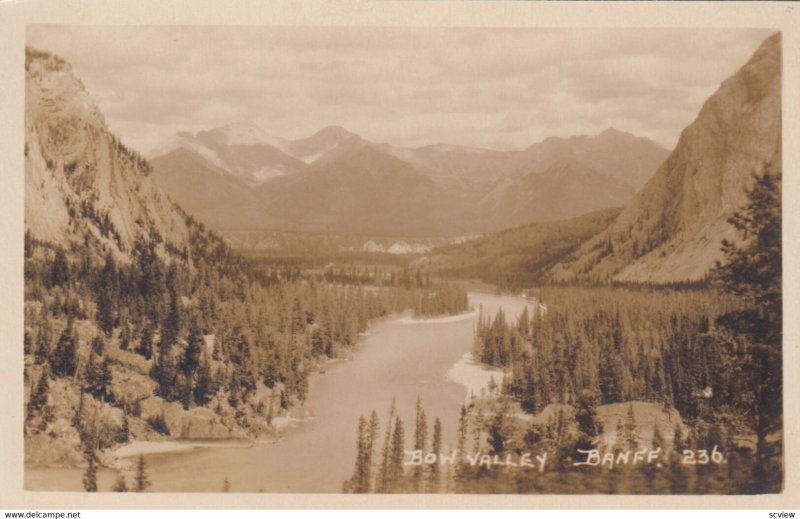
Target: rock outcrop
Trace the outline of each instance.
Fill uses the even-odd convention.
[[[26,49],[25,155],[25,226],[34,238],[66,246],[72,244],[105,252],[110,251],[123,260],[128,258],[138,238],[160,237],[162,251],[170,244],[181,249],[188,239],[188,229],[185,216],[153,182],[149,164],[137,153],[129,149],[110,132],[101,113],[80,80],[72,73],[71,66],[59,57],[32,49]]]
[[[754,176],[768,168],[781,169],[781,36],[777,33],[766,40],[747,63],[721,86],[705,103],[695,121],[684,130],[674,151],[608,230],[589,241],[567,261],[556,266],[551,272],[555,279],[613,279],[627,281],[669,282],[702,279],[721,256],[721,239],[737,239],[735,230],[727,219],[744,204]]]

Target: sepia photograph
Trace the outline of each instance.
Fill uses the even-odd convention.
[[[783,32],[779,27],[588,27],[304,26],[29,23],[24,31],[24,155],[24,296],[22,349],[21,419],[15,434],[24,438],[24,492],[103,493],[557,495],[777,495],[787,488],[784,407],[782,138]]]

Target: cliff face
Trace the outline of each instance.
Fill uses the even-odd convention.
[[[126,148],[109,130],[99,110],[66,61],[44,52],[26,49],[25,166],[25,229],[35,239],[49,244],[37,248],[31,259],[35,271],[51,251],[51,244],[66,248],[71,260],[91,258],[90,273],[99,272],[103,254],[112,253],[120,263],[131,261],[138,240],[156,244],[155,253],[173,262],[192,247],[190,236],[210,244],[212,236],[195,224],[155,185],[150,166],[139,154]],[[164,416],[172,439],[231,439],[247,436],[232,414],[227,419],[202,406],[184,410],[182,405],[153,396],[157,386],[150,374],[153,362],[120,346],[122,331],[106,339],[104,358],[110,362],[110,392],[115,400],[96,398],[85,390],[84,383],[94,339],[103,336],[90,310],[101,301],[68,285],[51,290],[26,277],[25,330],[41,339],[47,356],[69,319],[73,319],[76,376],[51,378],[45,398],[52,422],[36,417],[38,427],[25,426],[25,466],[75,466],[85,465],[84,446],[74,420],[78,409],[92,417],[92,432],[112,446],[121,440],[116,432],[128,427],[131,440],[164,440],[164,436],[152,427],[152,419]],[[61,297],[79,299],[86,316],[76,318],[44,310],[47,304]],[[45,370],[26,350],[26,402],[30,402],[31,380],[39,381]],[[123,403],[140,402],[142,412],[125,414]],[[131,304],[119,297],[113,301],[121,308]],[[101,463],[116,461],[100,452]],[[91,286],[89,280],[81,278],[81,287]],[[254,420],[256,414],[248,409],[244,411]],[[45,295],[30,296],[39,291]]]
[[[150,167],[139,154],[128,149],[108,130],[105,120],[83,85],[72,73],[70,65],[58,57],[28,48],[26,52],[25,161],[25,226],[34,238],[64,245],[88,246],[100,252],[109,250],[121,259],[127,258],[138,237],[149,238],[157,236],[163,240],[162,249],[168,244],[180,247],[186,243],[188,235],[186,218],[154,183],[150,174]]]
[[[556,279],[580,278],[663,282],[701,279],[721,256],[720,246],[723,238],[736,239],[736,233],[727,220],[746,201],[746,190],[752,185],[752,174],[762,172],[767,168],[781,169],[781,41],[779,33],[766,40],[749,61],[707,100],[695,121],[683,131],[676,148],[641,191],[607,231],[586,243],[569,261],[555,267],[551,272]]]

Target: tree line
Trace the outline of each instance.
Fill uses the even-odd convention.
[[[534,291],[538,304],[536,312],[525,311],[512,323],[501,309],[493,318],[481,314],[475,335],[474,358],[505,371],[499,394],[462,405],[455,450],[497,455],[547,452],[555,462],[543,473],[459,462],[438,489],[456,492],[499,493],[714,493],[751,494],[779,492],[783,483],[782,358],[781,173],[768,171],[755,177],[746,205],[730,219],[741,238],[721,243],[724,260],[717,263],[706,284],[679,286],[540,287]],[[659,451],[660,464],[637,463],[603,467],[575,464],[578,451],[605,448],[614,460],[641,447]],[[644,436],[636,419],[632,401],[642,401],[664,413],[677,408],[682,419],[673,432],[656,427],[650,438]],[[628,412],[615,426],[613,445],[602,444],[603,424],[598,418],[598,406],[628,402]],[[358,482],[369,456],[362,456],[352,477]],[[348,487],[382,492],[381,486],[352,485]],[[414,481],[409,473],[397,473],[395,481]],[[406,484],[401,491],[414,491]]]
[[[223,397],[235,412],[239,427],[249,429],[248,413],[237,411],[254,404],[253,396],[261,386],[280,392],[274,409],[253,409],[267,421],[276,413],[308,398],[308,376],[323,359],[338,357],[351,349],[373,318],[419,306],[427,314],[462,312],[467,309],[466,294],[458,288],[437,282],[418,287],[350,285],[284,275],[291,270],[262,271],[232,252],[218,237],[187,217],[191,236],[185,248],[166,243],[156,234],[137,240],[130,257],[94,254],[90,248],[66,247],[25,236],[25,353],[29,363],[25,376],[30,388],[26,409],[26,435],[43,433],[54,418],[49,396],[55,379],[77,386],[80,398],[73,422],[88,453],[128,441],[127,416],[139,416],[138,403],[113,390],[114,369],[131,369],[113,350],[139,356],[148,368],[147,374],[156,383],[155,395],[168,402],[179,402],[186,409],[207,406]],[[84,412],[84,400],[89,399],[123,409],[126,422],[115,430],[100,430]],[[163,417],[152,417],[148,425],[157,432],[170,434]],[[88,344],[77,330],[95,330]],[[85,454],[88,464],[96,461],[94,454]]]

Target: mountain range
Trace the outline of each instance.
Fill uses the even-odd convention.
[[[32,237],[75,249],[111,252],[125,260],[141,240],[156,242],[162,254],[183,250],[191,239],[195,217],[216,229],[270,229],[381,237],[454,237],[527,226],[470,244],[430,252],[444,271],[453,266],[446,258],[464,258],[491,248],[492,260],[478,265],[513,265],[516,279],[649,281],[664,282],[702,279],[721,256],[720,241],[738,237],[728,219],[745,203],[754,174],[781,167],[781,41],[779,33],[767,39],[744,66],[721,85],[682,134],[671,154],[649,140],[611,129],[597,135],[548,139],[519,151],[497,151],[446,145],[406,148],[371,142],[340,127],[330,127],[302,140],[274,138],[253,124],[236,124],[197,133],[180,133],[158,150],[150,161],[128,148],[110,132],[101,113],[67,62],[55,56],[31,49],[26,50],[25,155],[25,226]],[[589,212],[624,206],[621,211]],[[558,243],[568,233],[569,245]],[[563,223],[532,226],[558,220]],[[503,256],[514,255],[511,264]]]
[[[775,171],[781,170],[781,35],[777,33],[766,40],[743,67],[722,83],[718,90],[706,101],[697,117],[682,133],[675,149],[610,227],[587,242],[570,258],[553,268],[552,275],[557,279],[607,279],[660,282],[701,279],[721,256],[721,240],[737,240],[737,232],[727,220],[746,203],[748,189],[753,185],[753,176],[771,168]]]
[[[728,219],[744,205],[755,175],[771,169],[775,172],[781,170],[781,40],[779,32],[767,39],[744,66],[724,82],[704,104],[697,117],[682,133],[675,149],[629,203],[620,211],[607,210],[557,222],[516,227],[486,235],[475,241],[434,249],[429,255],[416,261],[415,265],[445,275],[479,277],[490,282],[515,286],[546,282],[600,282],[615,281],[664,283],[702,280],[722,256],[721,246],[723,238],[735,242],[741,238]],[[557,180],[559,171],[571,166],[562,162],[534,181],[539,191],[532,195],[520,189],[520,195],[531,201],[548,196],[548,179],[559,185],[550,192],[564,191],[572,180],[567,177]],[[556,139],[543,142],[541,148],[563,146]],[[601,176],[585,174],[585,183],[596,181]],[[513,197],[515,192],[510,189],[505,196]],[[616,160],[610,152],[605,160]]]
[[[454,236],[486,232],[537,221],[551,221],[576,216],[589,211],[625,205],[669,152],[650,140],[612,129],[591,137],[551,138],[523,150],[501,151],[442,144],[411,148],[371,142],[339,126],[330,126],[304,139],[290,140],[272,136],[251,122],[233,124],[194,134],[181,132],[150,154],[157,182],[173,199],[210,226],[219,230],[242,229],[268,229],[382,236]]]

